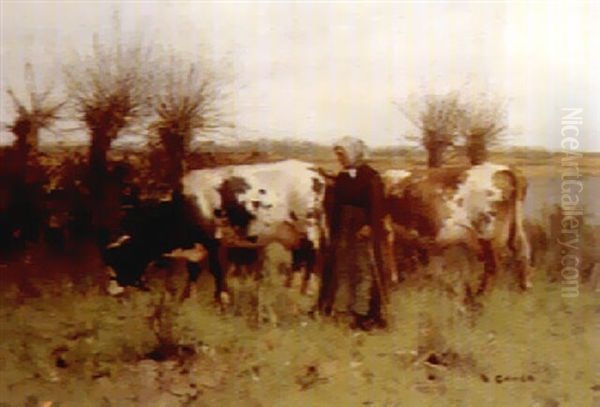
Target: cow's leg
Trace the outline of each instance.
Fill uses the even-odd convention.
[[[511,235],[511,240],[508,245],[512,252],[513,258],[515,262],[515,269],[519,285],[521,289],[526,290],[532,287],[531,276],[532,269],[531,264],[531,249],[521,219],[516,215]]]
[[[499,264],[498,251],[494,247],[490,240],[480,240],[481,253],[484,265],[484,272],[477,293],[479,295],[483,294],[486,290],[488,286],[490,278],[496,275],[497,269]]]
[[[428,263],[427,268],[429,276],[436,285],[441,286],[445,286],[444,278],[446,273],[445,270],[446,264],[444,254],[445,252],[442,250],[431,255],[428,259]]]
[[[311,268],[309,271],[309,275],[314,279],[316,286],[315,295],[319,295],[321,288],[323,284],[323,278],[325,270],[326,264],[326,257],[325,252],[327,245],[326,241],[323,238],[318,248],[313,248],[312,251],[313,261],[311,264]]]
[[[225,266],[226,248],[220,245],[218,241],[214,240],[205,244],[208,254],[209,269],[214,278],[215,288],[214,296],[216,301],[221,304],[229,302],[229,297],[226,279],[226,268]]]
[[[304,271],[301,288],[301,293],[304,295],[311,295],[310,285],[311,279],[315,274],[315,272],[318,272],[317,267],[318,258],[317,257],[317,251],[314,246],[313,243],[306,239],[302,244],[300,251],[301,256],[303,256],[302,262],[304,263]]]
[[[291,268],[290,272],[284,282],[285,287],[290,288],[293,286],[294,277],[295,273],[300,272],[303,266],[302,261],[300,249],[296,248],[291,251],[292,255],[292,261]]]
[[[201,266],[199,262],[191,261],[187,260],[186,263],[186,267],[188,275],[186,282],[186,286],[182,294],[181,300],[188,298],[193,300],[197,299],[197,281],[199,276],[201,272]]]
[[[282,272],[289,273],[290,264],[293,263],[291,256],[287,258],[282,256],[283,252],[289,256],[289,252],[284,246],[279,243],[272,243],[264,247],[258,248],[257,257],[256,261],[253,263],[254,273],[256,277],[256,289],[257,307],[256,314],[258,325],[267,322],[273,326],[277,326],[279,318],[275,310],[276,301],[283,288],[281,284],[281,276]]]
[[[144,289],[146,288],[142,280],[143,275],[145,270],[145,266],[132,265],[128,265],[126,271],[120,273],[116,272],[113,279],[117,282],[118,285],[122,287],[129,286]]]
[[[527,183],[523,176],[518,173],[511,173],[514,183],[516,191],[512,198],[513,202],[512,224],[510,230],[509,246],[512,250],[516,262],[515,266],[520,285],[522,289],[527,289],[532,286],[530,275],[532,270],[531,263],[531,248],[524,228],[523,221],[524,216],[523,211],[523,204],[527,188]]]
[[[393,284],[397,284],[400,280],[399,276],[398,267],[396,262],[395,243],[396,238],[392,221],[389,216],[384,219],[384,229],[386,235],[384,241],[384,246],[382,251],[384,263],[384,266],[389,270],[390,282]]]
[[[414,273],[419,266],[428,266],[432,257],[442,252],[445,245],[432,245],[429,237],[422,236],[400,224],[392,224],[393,237],[388,237],[391,247],[388,249],[392,266],[392,272],[395,268],[395,272],[398,282],[405,279],[409,275]],[[397,257],[396,253],[399,248],[401,255]]]
[[[169,298],[177,300],[180,296],[178,295],[177,282],[176,280],[180,270],[177,270],[181,267],[181,263],[178,259],[172,258],[166,258],[164,262],[158,263],[156,265],[162,268],[162,272],[164,273],[164,282],[165,288],[167,293],[169,293]]]
[[[300,246],[293,249],[292,250],[292,267],[291,267],[293,272],[299,272],[304,266],[304,262],[305,258],[302,254],[302,247],[300,243]]]
[[[279,274],[279,263],[277,254],[274,250],[277,244],[271,244],[260,250],[257,263],[261,263],[257,271],[260,277],[257,280],[256,294],[257,302],[257,319],[259,324],[266,322],[270,322],[273,326],[277,326],[277,317],[274,311],[274,298],[276,298],[277,291],[281,288],[277,285]]]
[[[326,247],[321,245],[320,251],[321,255],[320,262],[320,269],[321,282],[319,292],[319,296],[317,304],[318,311],[325,315],[331,315],[333,308],[333,301],[336,282],[334,281],[333,268],[335,260],[334,252],[332,253],[333,248],[330,244]]]
[[[236,262],[234,266],[235,271],[232,274],[232,309],[234,315],[248,317],[250,322],[256,321],[256,312],[254,301],[256,298],[252,289],[257,287],[253,277],[254,269],[253,265],[247,264],[243,260],[248,260],[244,258],[241,263]]]

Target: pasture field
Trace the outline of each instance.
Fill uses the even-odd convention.
[[[489,293],[478,300],[478,306],[465,309],[456,298],[458,282],[481,274],[481,267],[458,250],[448,251],[441,275],[423,266],[392,290],[387,316],[390,325],[384,330],[365,333],[350,330],[345,317],[322,317],[308,313],[316,297],[301,295],[297,286],[238,281],[237,307],[221,311],[212,301],[213,284],[210,275],[202,273],[196,297],[178,301],[185,276],[181,263],[168,279],[164,270],[150,270],[150,291],[128,290],[120,296],[107,295],[108,280],[96,250],[83,244],[74,251],[78,256],[60,257],[48,254],[42,246],[31,246],[20,257],[0,261],[0,406],[442,406],[488,406],[513,407],[600,406],[600,279],[599,270],[600,225],[593,221],[581,225],[579,247],[581,258],[578,296],[568,299],[561,294],[561,247],[555,242],[560,230],[555,218],[560,215],[550,198],[560,192],[560,155],[536,161],[526,155],[513,157],[532,185],[526,204],[527,229],[534,249],[534,286],[528,293],[519,292],[509,271],[501,272]],[[591,188],[598,190],[599,158],[588,154],[580,164]],[[380,170],[412,164],[408,158],[373,154],[374,165]],[[262,318],[261,300],[268,294],[279,324]],[[329,157],[320,154],[316,160],[328,169],[335,169]],[[283,252],[276,254],[283,263],[288,259]],[[498,156],[496,161],[505,162],[509,158]],[[593,205],[589,216],[598,216]]]

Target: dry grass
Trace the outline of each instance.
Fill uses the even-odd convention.
[[[154,275],[149,292],[130,291],[118,299],[103,292],[106,284],[96,257],[78,266],[45,257],[33,251],[26,266],[20,260],[3,269],[0,329],[0,400],[7,406],[37,405],[50,400],[62,406],[207,405],[356,405],[559,406],[590,406],[599,395],[594,361],[600,356],[594,341],[598,333],[591,322],[597,309],[592,286],[585,282],[577,299],[561,298],[560,285],[546,272],[554,252],[546,252],[538,264],[532,291],[524,294],[513,288],[514,277],[501,274],[493,291],[483,298],[480,310],[464,311],[437,280],[426,277],[425,270],[407,280],[392,293],[387,331],[366,334],[350,331],[345,321],[312,318],[305,312],[314,299],[301,297],[297,290],[280,287],[275,290],[305,311],[280,318],[280,325],[255,324],[251,307],[241,311],[241,315],[221,314],[212,302],[212,280],[207,274],[201,277],[198,299],[178,303],[166,293],[164,276]],[[154,360],[161,341],[159,322],[170,326],[175,351],[165,360]],[[175,287],[182,287],[184,275],[181,263],[172,282]],[[448,274],[460,275],[460,262],[451,260]],[[166,322],[155,317],[158,306],[169,313]],[[18,272],[19,280],[6,278]],[[29,296],[22,296],[23,287],[28,288]]]

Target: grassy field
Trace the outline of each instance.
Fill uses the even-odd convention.
[[[465,257],[453,250],[448,254],[443,276],[422,268],[393,290],[387,311],[390,324],[386,330],[366,333],[351,331],[345,318],[323,318],[308,314],[315,297],[301,295],[297,286],[272,285],[268,291],[278,317],[277,326],[259,317],[264,288],[254,283],[238,282],[238,307],[221,311],[212,301],[212,280],[206,273],[201,276],[197,297],[178,302],[177,296],[185,276],[181,263],[169,279],[160,271],[152,271],[150,292],[131,290],[116,298],[105,293],[108,282],[96,252],[90,248],[78,248],[79,260],[48,256],[41,247],[33,247],[17,259],[0,262],[0,313],[0,406],[331,406],[537,406],[600,406],[600,371],[598,277],[585,272],[596,262],[600,228],[592,225],[583,229],[582,256],[586,256],[578,298],[563,298],[559,271],[560,249],[553,241],[556,231],[548,230],[550,213],[540,213],[536,221],[540,228],[528,228],[537,253],[533,289],[525,294],[515,288],[514,277],[504,272],[475,309],[464,309],[451,289],[468,274],[481,273],[481,264],[470,271]],[[540,176],[536,171],[556,171],[555,165],[530,163],[524,167],[529,179]],[[399,159],[373,157],[378,168],[397,167]],[[589,176],[598,169],[597,157],[587,157]],[[283,252],[276,254],[281,262],[289,261]],[[543,195],[527,198],[538,200],[542,207]],[[332,168],[331,162],[323,159],[324,165]]]
[[[600,389],[597,376],[598,328],[592,322],[597,317],[598,303],[590,285],[583,286],[578,298],[561,298],[560,286],[541,271],[536,274],[534,288],[525,295],[516,291],[508,276],[501,277],[492,292],[481,300],[482,308],[465,312],[434,279],[411,277],[394,291],[388,311],[390,327],[384,331],[362,334],[350,330],[344,320],[310,318],[306,312],[312,298],[302,298],[296,288],[275,288],[282,298],[297,305],[297,313],[286,307],[278,308],[279,326],[268,323],[256,324],[251,306],[238,313],[222,312],[211,303],[211,278],[203,277],[198,297],[180,303],[165,293],[163,279],[154,278],[150,292],[129,291],[121,297],[107,296],[97,264],[73,275],[59,272],[64,262],[31,256],[30,270],[42,261],[46,275],[3,285],[0,327],[0,393],[3,406],[38,406],[52,400],[54,406],[160,406],[265,405],[513,406],[597,406]],[[160,354],[168,344],[175,347],[173,352]],[[19,291],[28,290],[27,298]],[[458,271],[460,262],[451,268]]]

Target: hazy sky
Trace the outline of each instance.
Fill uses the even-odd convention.
[[[296,137],[327,142],[346,134],[361,136],[371,145],[403,144],[403,135],[416,131],[397,109],[393,101],[403,101],[412,93],[444,92],[468,84],[469,89],[490,91],[510,99],[510,125],[517,134],[516,144],[559,148],[561,108],[580,107],[584,109],[581,141],[583,149],[600,152],[600,7],[598,2],[488,3],[257,3],[216,3],[195,1],[61,2],[14,2],[1,0],[1,53],[2,121],[7,122],[14,116],[4,90],[9,86],[22,92],[24,84],[23,68],[25,61],[32,61],[41,84],[54,77],[60,85],[61,66],[74,51],[88,52],[94,31],[106,38],[114,34],[112,22],[115,11],[119,12],[124,38],[130,33],[141,33],[149,41],[183,52],[193,58],[201,52],[218,58],[226,56],[232,65],[235,115],[238,136]],[[8,140],[5,131],[0,139]]]

